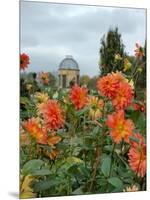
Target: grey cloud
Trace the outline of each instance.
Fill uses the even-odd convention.
[[[126,47],[127,52],[132,54],[134,42],[139,41],[142,45],[145,40],[145,14],[144,10],[136,9],[111,8],[91,6],[70,5],[30,2],[22,2],[21,7],[21,51],[28,52],[32,60],[29,71],[41,71],[41,69],[51,71],[56,70],[60,62],[66,54],[72,54],[76,58],[79,63],[82,74],[88,73],[94,75],[98,73],[98,66],[100,42],[101,37],[107,32],[109,28],[117,26],[122,35],[123,41]]]

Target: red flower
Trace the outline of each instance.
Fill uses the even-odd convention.
[[[39,108],[40,112],[43,116],[43,118],[45,122],[46,128],[50,130],[54,129],[56,130],[62,127],[63,127],[64,123],[64,117],[63,112],[60,106],[56,100],[48,100],[47,102],[43,103],[41,107]]]
[[[32,118],[27,121],[23,123],[23,126],[28,133],[34,138],[35,138],[38,143],[43,144],[47,144],[47,136],[48,138],[47,132],[45,128],[41,128],[37,120],[38,119]]]
[[[88,102],[88,98],[87,94],[88,92],[87,88],[83,87],[78,87],[80,86],[76,85],[75,86],[74,85],[70,91],[70,98],[76,109],[79,110],[83,108]]]
[[[112,98],[112,103],[115,108],[118,109],[124,109],[129,106],[132,102],[133,96],[133,91],[130,85],[128,84],[130,83],[125,82],[121,82],[119,85],[115,95],[113,99]]]
[[[133,135],[135,136],[133,137],[136,137],[139,141],[137,143],[132,141],[131,143],[131,147],[128,154],[129,158],[129,164],[131,168],[138,176],[143,177],[145,176],[146,172],[146,145],[144,141],[144,138],[138,133]]]
[[[20,69],[25,70],[25,68],[27,68],[30,63],[29,60],[29,56],[26,54],[24,53],[20,55]]]
[[[132,121],[129,119],[126,120],[125,118],[125,114],[123,110],[120,110],[116,112],[110,115],[109,114],[106,122],[106,124],[110,129],[110,134],[115,143],[121,143],[119,142],[123,139],[127,142],[129,142],[129,136],[133,135],[132,134],[133,128],[134,130],[134,125]]]
[[[136,45],[136,49],[134,50],[135,54],[136,57],[141,58],[144,56],[144,52],[142,47],[137,43],[134,45]]]

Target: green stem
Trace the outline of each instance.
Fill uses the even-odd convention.
[[[84,147],[85,145],[85,113],[84,115],[83,128],[83,137]],[[84,148],[84,162],[86,168],[86,152]]]
[[[109,179],[111,176],[113,163],[113,157],[116,145],[116,142],[115,144],[114,142],[112,151],[111,156],[111,162],[110,166],[109,177],[108,175]]]
[[[93,166],[92,179],[89,189],[89,191],[90,193],[93,187],[93,185],[95,181],[96,177],[97,169],[99,165],[101,160],[100,159],[101,153],[104,151],[102,150],[104,145],[105,132],[103,130],[101,140],[101,144],[99,147],[99,137],[97,137],[97,142],[96,151],[96,155],[95,162]]]

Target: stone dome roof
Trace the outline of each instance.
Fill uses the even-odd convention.
[[[76,61],[71,55],[67,55],[61,62],[59,66],[59,69],[68,69],[79,70],[79,67],[77,62]]]

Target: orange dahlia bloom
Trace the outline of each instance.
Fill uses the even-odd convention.
[[[123,139],[127,142],[129,142],[129,136],[133,135],[132,134],[133,128],[134,130],[134,125],[132,121],[133,120],[127,119],[125,119],[125,114],[123,110],[120,110],[112,114],[108,115],[108,117],[106,121],[106,125],[110,128],[110,134],[115,143],[121,143],[119,142]]]
[[[70,98],[76,109],[79,110],[83,108],[88,102],[88,92],[87,88],[78,86],[79,85],[76,85],[72,87],[70,91]]]
[[[50,130],[56,130],[62,127],[63,127],[64,123],[64,116],[63,111],[60,106],[58,102],[56,101],[58,100],[49,100],[41,105],[39,109],[40,109],[40,113],[42,114],[45,124],[46,128]]]
[[[136,45],[136,49],[134,50],[135,54],[136,57],[141,58],[144,56],[144,51],[142,47],[137,43],[134,45]]]
[[[26,54],[24,53],[20,55],[20,69],[25,70],[25,68],[27,68],[30,63],[29,60],[29,56]]]
[[[47,85],[48,85],[49,81],[49,76],[48,72],[42,72],[40,73],[39,74],[39,79],[42,84]]]
[[[120,82],[125,82],[125,78],[123,76],[120,72],[115,72],[117,73],[112,73],[107,75],[103,77],[98,79],[97,84],[97,88],[101,95],[102,94],[104,96],[111,98],[113,98],[116,94]]]
[[[38,119],[32,118],[27,121],[23,123],[23,126],[26,131],[34,138],[35,138],[38,143],[43,144],[47,144],[47,132],[45,128],[41,128],[38,121],[36,120]]]
[[[131,105],[133,97],[133,92],[132,87],[128,84],[130,83],[124,82],[120,82],[118,88],[114,97],[113,99],[112,97],[112,102],[113,106],[117,109],[124,109],[130,105]]]
[[[133,137],[135,137],[140,141],[138,142],[133,142],[131,143],[131,147],[128,154],[129,158],[129,164],[132,170],[140,177],[144,177],[146,173],[146,145],[144,141],[144,138],[138,133],[133,135],[135,136]]]
[[[101,117],[102,117],[102,110],[104,106],[104,101],[102,99],[98,99],[98,97],[92,96],[90,96],[88,102],[89,107],[90,105],[89,116],[94,120],[95,120]]]
[[[118,87],[118,81],[117,81],[114,79],[113,79],[112,75],[109,74],[109,75],[103,77],[98,79],[97,84],[97,88],[101,95],[102,94],[104,96],[109,97],[109,98],[113,97]]]

